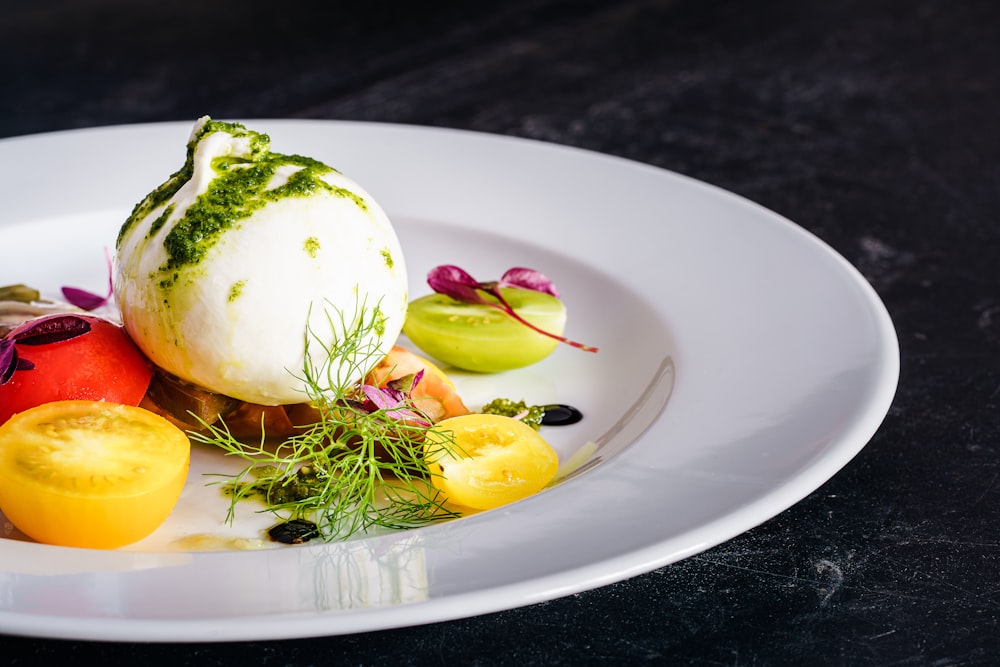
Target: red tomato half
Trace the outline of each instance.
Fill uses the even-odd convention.
[[[92,324],[89,332],[72,339],[41,345],[16,345],[18,357],[34,363],[34,369],[16,371],[9,382],[0,386],[0,424],[5,423],[12,415],[45,403],[67,400],[85,400],[137,405],[142,399],[151,380],[152,372],[149,363],[120,326],[96,316],[73,314]],[[8,335],[14,336],[44,320],[61,316],[50,315],[25,322]]]

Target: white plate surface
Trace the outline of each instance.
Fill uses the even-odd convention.
[[[574,404],[587,415],[579,425],[544,431],[563,458],[586,457],[585,469],[530,499],[496,510],[429,527],[329,544],[238,550],[233,545],[255,545],[268,520],[245,509],[232,527],[221,526],[226,502],[200,473],[226,469],[217,452],[196,448],[191,478],[175,514],[153,536],[124,550],[109,552],[50,547],[23,540],[8,526],[0,543],[0,633],[84,639],[194,641],[282,638],[351,633],[438,621],[527,605],[618,581],[699,553],[774,516],[816,489],[849,461],[870,439],[889,408],[898,381],[898,347],[891,321],[872,288],[842,257],[798,226],[740,197],[661,169],[580,150],[503,137],[448,130],[346,122],[257,120],[245,124],[271,135],[273,151],[314,156],[358,180],[390,212],[403,244],[414,297],[428,291],[423,277],[433,265],[454,262],[484,281],[515,265],[535,267],[557,282],[570,311],[567,335],[602,348],[596,356],[563,346],[538,366],[497,376],[455,375],[460,389],[472,408],[495,396]],[[0,187],[0,284],[26,282],[54,296],[63,284],[101,291],[106,281],[104,253],[133,204],[182,164],[190,123],[165,123],[57,133],[0,140],[0,163],[7,165]]]

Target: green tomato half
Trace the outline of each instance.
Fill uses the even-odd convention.
[[[550,354],[560,343],[554,338],[538,333],[501,310],[487,305],[463,303],[442,294],[434,293],[410,302],[403,330],[407,337],[426,354],[454,367],[475,372],[498,372],[524,367],[538,362]],[[543,292],[516,288],[501,288],[501,294],[518,315],[544,331],[561,336],[565,328],[566,309],[559,299]]]

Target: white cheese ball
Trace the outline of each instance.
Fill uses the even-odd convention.
[[[351,179],[312,160],[269,153],[269,139],[235,124],[219,123],[203,118],[194,126],[186,166],[139,204],[118,238],[114,290],[124,326],[137,345],[157,366],[181,379],[211,391],[253,403],[275,405],[307,401],[304,369],[331,370],[334,383],[344,387],[356,382],[389,351],[401,331],[407,304],[407,283],[402,251],[389,219],[375,201]],[[349,349],[349,354],[329,354],[340,345]],[[349,335],[360,325],[360,334]]]

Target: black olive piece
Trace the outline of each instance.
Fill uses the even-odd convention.
[[[276,525],[269,529],[268,534],[272,541],[288,544],[301,544],[320,536],[318,528],[314,523],[300,519],[294,519],[289,521]]]
[[[583,417],[582,413],[577,409],[571,406],[563,404],[552,404],[543,406],[544,413],[541,420],[541,425],[550,426],[561,426],[570,425],[579,422]]]

